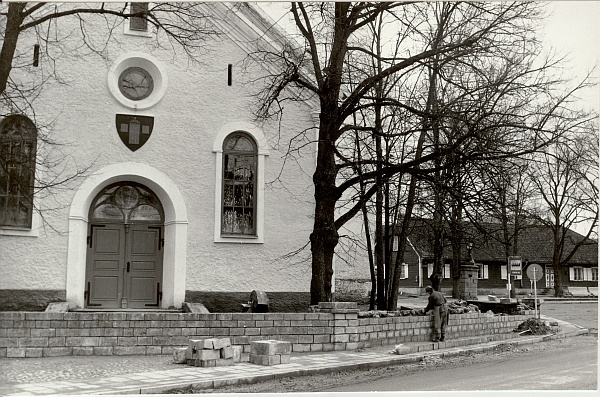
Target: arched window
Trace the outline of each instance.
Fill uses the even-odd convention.
[[[37,131],[33,122],[27,117],[20,115],[12,115],[3,119],[0,123],[0,226],[7,226],[31,228],[33,208],[33,195],[36,159]]]
[[[154,193],[147,188],[135,182],[118,182],[103,189],[96,197],[90,208],[90,213],[89,218],[91,222],[116,223],[137,223],[141,222],[162,223],[163,219],[163,212],[161,203]]]
[[[223,144],[223,176],[222,191],[221,232],[222,236],[256,236],[256,200],[257,150],[256,143],[248,134],[241,132],[234,132],[226,137]]]

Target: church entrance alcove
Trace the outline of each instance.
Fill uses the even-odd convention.
[[[159,199],[150,189],[141,184],[133,182],[119,182],[106,187],[93,199],[89,212],[84,299],[86,308],[109,309],[148,309],[160,307],[162,292],[164,233],[164,212]]]

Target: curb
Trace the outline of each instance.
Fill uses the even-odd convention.
[[[122,391],[118,393],[110,392],[99,394],[162,394],[175,389],[193,389],[197,390],[218,389],[222,387],[257,383],[270,380],[311,375],[322,375],[351,370],[361,370],[396,365],[418,363],[429,357],[450,357],[490,351],[501,345],[526,345],[577,336],[590,334],[589,329],[578,327],[579,329],[572,332],[559,332],[555,334],[525,337],[511,337],[488,341],[475,341],[468,345],[449,347],[440,347],[439,342],[418,346],[412,346],[410,353],[399,355],[390,354],[389,358],[369,362],[367,357],[364,362],[343,364],[325,368],[305,369],[300,369],[274,374],[266,374],[234,379],[218,379],[189,383],[189,382],[144,388],[138,388]],[[494,339],[494,336],[474,337],[473,339]],[[422,349],[432,345],[432,349]],[[445,344],[452,342],[448,340]]]

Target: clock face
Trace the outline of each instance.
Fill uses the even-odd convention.
[[[133,100],[141,100],[147,98],[152,92],[154,87],[152,77],[149,72],[142,68],[138,67],[129,67],[123,71],[119,77],[118,84],[121,93],[127,98]]]

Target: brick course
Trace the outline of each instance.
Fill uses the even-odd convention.
[[[358,311],[346,302],[334,302],[316,312],[306,313],[213,313],[209,314],[189,313],[95,313],[72,312],[62,313],[30,312],[0,312],[0,357],[39,357],[81,355],[139,355],[172,354],[175,348],[188,346],[189,339],[211,337],[230,337],[233,345],[241,345],[243,353],[249,353],[250,342],[260,340],[277,340],[291,342],[292,352],[347,350],[431,339],[432,316],[421,316],[358,318]],[[491,334],[510,334],[520,323],[533,316],[533,310],[523,315],[491,316],[484,313],[451,314],[447,331],[448,339],[464,336],[475,336]]]

